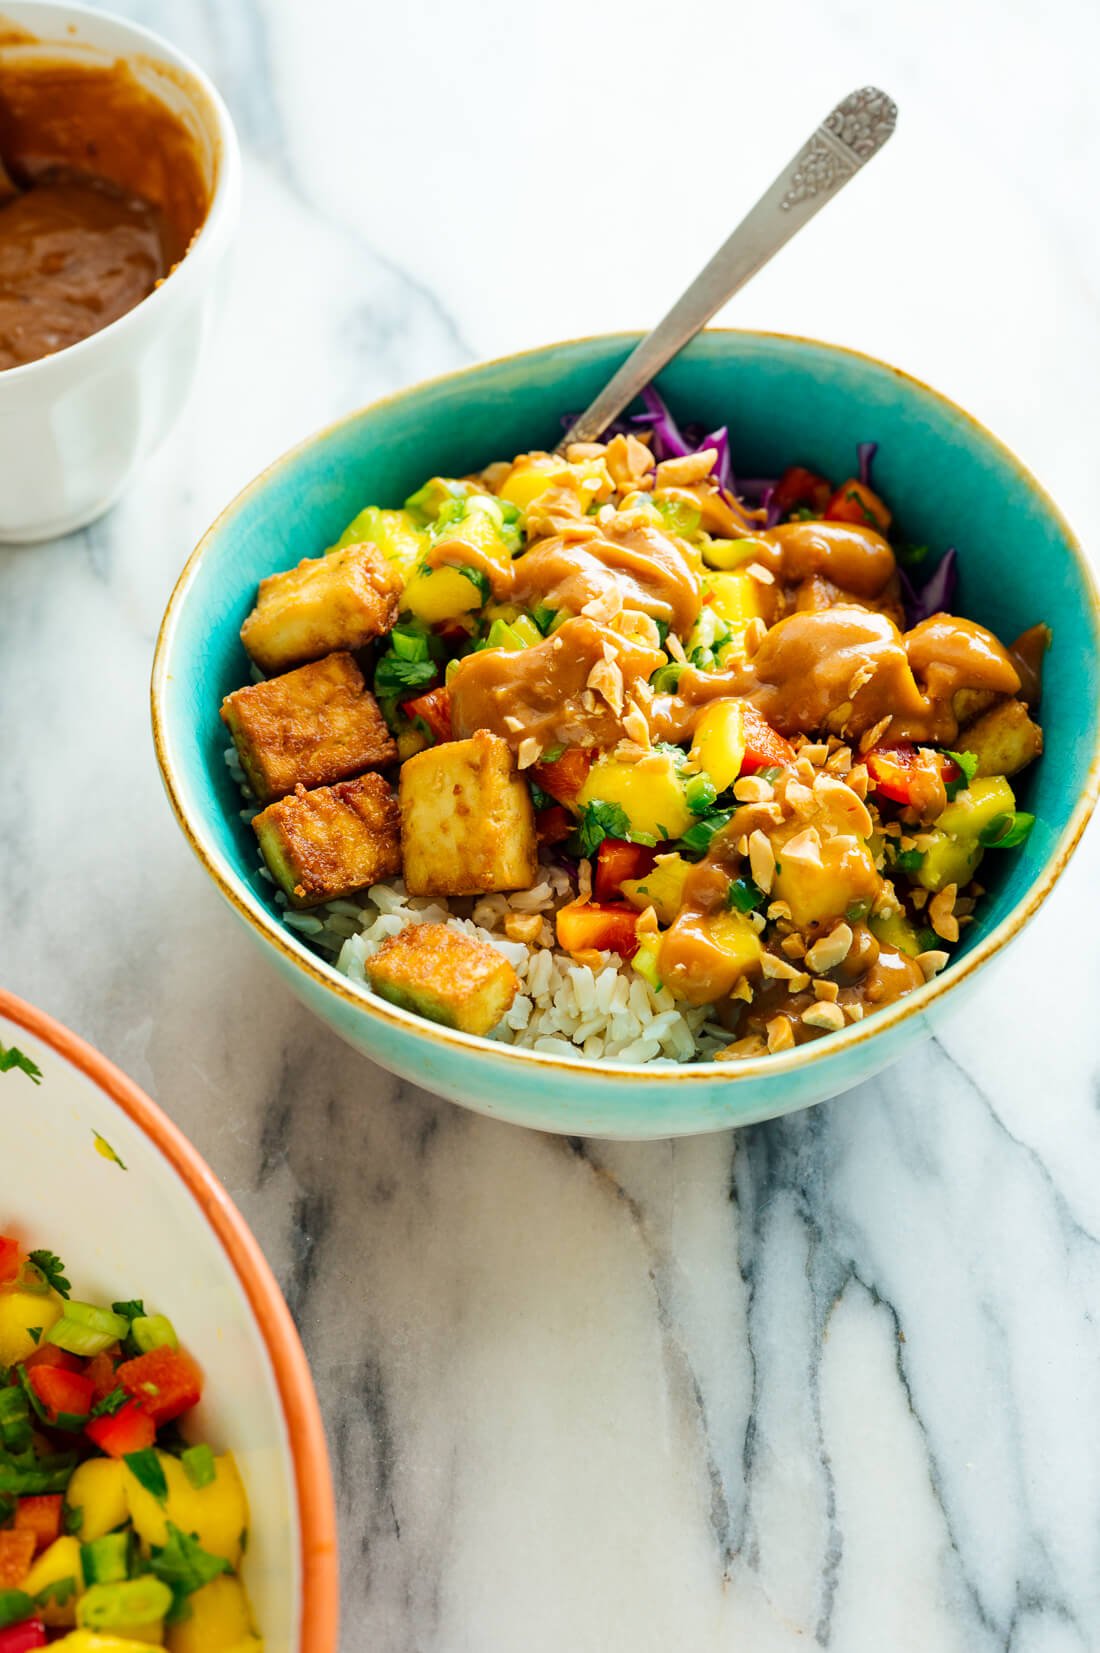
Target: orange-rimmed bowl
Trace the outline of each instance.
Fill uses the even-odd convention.
[[[16,1047],[42,1071],[37,1084],[17,1066],[1,1072],[0,1229],[60,1254],[78,1293],[107,1301],[139,1296],[169,1315],[206,1374],[205,1396],[195,1415],[196,1431],[218,1449],[234,1451],[248,1493],[251,1515],[249,1544],[242,1571],[267,1653],[337,1653],[338,1565],[334,1500],[323,1425],[306,1357],[279,1286],[242,1217],[194,1148],[146,1095],[100,1053],[44,1013],[0,990],[0,1048]]]
[[[942,1009],[961,1006],[984,966],[1018,935],[1065,869],[1100,790],[1100,610],[1092,574],[1070,527],[1038,482],[998,439],[945,397],[881,361],[817,341],[750,332],[712,331],[698,337],[660,377],[675,416],[710,429],[728,423],[735,469],[743,475],[773,475],[794,461],[836,478],[851,475],[858,441],[878,441],[875,479],[910,541],[929,545],[933,558],[955,542],[961,555],[958,609],[1009,639],[1040,620],[1054,627],[1041,711],[1047,750],[1017,786],[1021,807],[1037,814],[1037,825],[1020,851],[991,853],[982,875],[990,890],[948,969],[912,994],[840,1032],[784,1053],[730,1064],[632,1065],[522,1050],[439,1027],[381,1001],[340,974],[281,922],[223,756],[227,736],[217,714],[222,697],[248,680],[249,663],[237,636],[262,577],[321,553],[365,504],[396,505],[431,474],[462,475],[523,450],[555,446],[563,414],[585,407],[637,343],[637,335],[612,335],[553,346],[468,369],[390,396],[324,429],[270,466],[229,505],[194,551],[170,600],[158,643],[152,685],[154,735],[161,771],[177,820],[204,867],[275,971],[310,1008],[356,1048],[398,1073],[480,1112],[549,1131],[625,1138],[670,1137],[747,1124],[815,1103],[870,1078],[927,1036]]]

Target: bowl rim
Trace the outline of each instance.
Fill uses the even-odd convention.
[[[245,1295],[269,1357],[287,1431],[294,1471],[299,1525],[301,1595],[297,1642],[298,1653],[336,1653],[339,1611],[339,1567],[334,1493],[324,1427],[308,1361],[288,1306],[262,1250],[235,1204],[193,1145],[141,1088],[99,1051],[52,1016],[0,987],[0,1016],[27,1031],[87,1077],[141,1130],[181,1179],[212,1230]]]
[[[630,1064],[539,1052],[446,1028],[374,997],[309,950],[253,897],[207,837],[203,822],[193,824],[184,805],[184,789],[176,772],[167,730],[166,699],[169,689],[173,640],[180,614],[204,556],[231,521],[282,469],[345,426],[418,392],[451,385],[490,369],[589,344],[614,342],[628,351],[643,335],[638,331],[585,335],[491,358],[407,385],[330,421],[275,458],[234,496],[201,536],[178,577],[159,628],[150,683],[154,747],[162,781],[181,830],[211,880],[241,919],[298,971],[354,1009],[436,1045],[443,1052],[456,1049],[503,1063],[533,1063],[566,1079],[582,1075],[593,1084],[660,1087],[672,1080],[679,1084],[733,1084],[775,1079],[844,1055],[915,1017],[919,1018],[1006,946],[1038,910],[1069,862],[1100,796],[1100,725],[1099,721],[1085,782],[1063,830],[1028,891],[968,955],[901,999],[840,1031],[782,1052],[728,1062],[708,1061],[675,1065]],[[699,337],[718,336],[801,347],[849,358],[891,376],[950,411],[1008,463],[1057,524],[1088,592],[1094,646],[1100,656],[1100,590],[1083,548],[1061,509],[1014,451],[967,410],[914,375],[864,351],[807,336],[765,329],[707,328]]]
[[[181,79],[198,107],[208,106],[214,152],[214,178],[206,213],[188,248],[162,281],[144,299],[103,328],[62,349],[0,372],[0,405],[24,391],[49,386],[52,380],[76,379],[94,370],[94,356],[131,333],[138,334],[155,329],[168,318],[169,308],[187,294],[232,236],[239,212],[241,168],[240,148],[235,125],[225,101],[205,70],[168,38],[115,12],[68,0],[17,0],[14,14],[37,13],[44,18],[75,15],[94,30],[97,24],[128,35],[132,45],[118,56],[148,59],[154,66],[168,69]],[[74,39],[46,34],[36,43],[44,49],[80,46],[107,52],[92,39]]]

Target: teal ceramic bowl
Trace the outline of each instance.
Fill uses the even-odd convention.
[[[959,609],[1008,638],[1041,619],[1053,627],[1042,713],[1047,751],[1027,779],[1021,801],[1039,820],[1022,851],[998,858],[989,896],[949,969],[915,993],[849,1029],[784,1054],[734,1064],[642,1068],[536,1054],[439,1028],[372,997],[333,970],[279,922],[223,758],[226,738],[217,712],[223,695],[247,680],[248,664],[237,635],[262,577],[322,551],[365,503],[399,504],[426,475],[467,473],[496,458],[556,444],[562,412],[583,409],[637,341],[628,334],[561,344],[469,369],[396,394],[330,426],[275,462],[228,506],[193,553],[171,598],[158,643],[152,686],[156,751],[172,806],[193,850],[275,971],[317,1015],[359,1051],[406,1078],[487,1115],[554,1132],[628,1138],[664,1138],[742,1125],[816,1103],[873,1076],[928,1034],[940,1010],[963,1002],[980,968],[1018,933],[1064,869],[1097,795],[1100,632],[1096,591],[1079,545],[1055,506],[1017,459],[974,420],[935,392],[879,361],[821,343],[773,335],[716,331],[701,336],[660,378],[675,414],[709,428],[728,422],[735,469],[744,475],[770,474],[797,460],[835,477],[851,473],[857,441],[877,440],[876,480],[912,540],[940,553],[953,542],[961,554]]]

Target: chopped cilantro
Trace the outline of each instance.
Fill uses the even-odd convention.
[[[35,1604],[34,1599],[23,1591],[18,1589],[0,1589],[0,1628],[4,1628],[17,1624],[32,1616]]]
[[[139,1483],[158,1502],[162,1504],[167,1501],[168,1489],[165,1473],[154,1448],[147,1448],[134,1453],[126,1454],[124,1460]]]
[[[978,765],[977,755],[969,752],[957,752],[944,749],[943,755],[954,762],[961,772],[961,776],[951,780],[945,780],[945,788],[948,799],[953,800],[958,791],[968,786],[975,776]]]
[[[31,1058],[14,1046],[6,1046],[0,1041],[0,1073],[8,1072],[17,1069],[25,1074],[36,1085],[41,1083],[42,1077],[41,1070]]]
[[[629,839],[631,831],[629,818],[620,804],[594,800],[584,806],[579,829],[582,856],[588,857],[595,853],[604,838]]]
[[[96,1152],[125,1171],[127,1167],[113,1146],[103,1137],[97,1131],[93,1130],[93,1134]]]
[[[490,581],[487,574],[481,570],[472,566],[454,564],[455,571],[462,575],[478,592],[480,603],[483,607],[489,600],[491,595]]]
[[[73,1507],[65,1505],[63,1509],[62,1519],[63,1529],[67,1535],[77,1535],[82,1531],[84,1514],[83,1508],[79,1506]]]
[[[121,1386],[116,1386],[113,1390],[92,1406],[91,1417],[112,1416],[116,1413],[125,1405],[128,1398],[127,1393]]]
[[[35,1595],[34,1602],[40,1608],[44,1608],[52,1604],[63,1608],[76,1592],[76,1580],[74,1576],[68,1575],[48,1583]]]
[[[375,672],[374,685],[376,693],[382,698],[391,698],[406,691],[426,687],[435,680],[437,674],[435,665],[430,659],[416,660],[404,658],[392,652],[387,652],[379,662]]]
[[[730,882],[727,891],[727,909],[747,913],[760,907],[765,899],[764,894],[751,878],[742,877]]]
[[[29,1253],[29,1259],[41,1272],[50,1287],[62,1297],[68,1299],[70,1295],[71,1285],[64,1272],[65,1266],[57,1255],[47,1250],[37,1250]]]
[[[530,780],[529,786],[533,808],[538,812],[553,806],[556,801],[535,782]]]
[[[559,743],[546,748],[543,752],[539,761],[542,765],[553,763],[559,760],[564,754],[565,750],[565,746]]]
[[[920,870],[924,857],[920,850],[914,848],[898,852],[894,858],[894,865],[901,871],[907,873],[914,873]]]
[[[27,1328],[28,1335],[31,1337],[33,1342],[37,1345],[41,1338],[43,1330],[41,1326]]]
[[[1035,823],[1035,815],[1025,812],[1003,812],[993,818],[979,834],[979,843],[985,848],[994,847],[999,849],[1017,847],[1025,841]]]
[[[232,1570],[227,1559],[210,1553],[172,1522],[167,1521],[168,1542],[162,1546],[153,1546],[149,1563],[149,1571],[172,1590],[175,1603],[167,1616],[168,1622],[175,1622],[186,1615],[186,1598],[219,1576]]]

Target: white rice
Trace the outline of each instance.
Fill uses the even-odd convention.
[[[489,1036],[502,1043],[555,1055],[629,1063],[681,1063],[710,1058],[728,1043],[731,1035],[709,1021],[713,1007],[679,1004],[666,988],[656,991],[614,952],[599,953],[599,967],[581,964],[555,946],[554,913],[578,894],[578,885],[562,867],[544,862],[537,885],[525,891],[465,898],[409,897],[401,880],[372,886],[362,898],[337,900],[306,912],[291,912],[281,891],[274,896],[283,921],[371,997],[364,964],[385,939],[416,923],[441,923],[490,943],[515,967],[521,986],[512,1006]],[[510,912],[545,915],[542,933],[535,943],[510,941],[504,932],[504,920]],[[225,754],[228,768],[248,795],[233,746]],[[590,867],[582,862],[579,886],[589,889]],[[254,804],[240,813],[249,822],[256,812]]]

